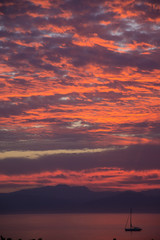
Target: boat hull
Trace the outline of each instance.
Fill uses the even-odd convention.
[[[126,228],[125,231],[135,232],[136,231],[141,231],[143,229],[139,228]]]

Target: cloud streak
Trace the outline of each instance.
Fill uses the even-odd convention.
[[[63,154],[75,154],[92,153],[97,153],[99,152],[115,150],[115,147],[111,147],[109,148],[104,148],[90,149],[84,148],[86,149],[64,149],[50,150],[44,151],[46,150],[40,151],[9,151],[0,153],[0,159],[13,158],[21,158],[36,159],[40,157],[52,155]]]

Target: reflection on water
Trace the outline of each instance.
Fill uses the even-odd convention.
[[[135,223],[135,225],[142,227],[143,231],[139,232],[125,232],[124,229],[127,217],[127,214],[39,214],[35,215],[31,214],[22,215],[0,215],[0,233],[7,238],[11,237],[15,240],[21,238],[25,240],[42,238],[44,240],[106,240],[112,240],[115,238],[118,240],[160,240],[160,214],[135,214],[133,220]]]

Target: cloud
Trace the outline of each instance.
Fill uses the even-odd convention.
[[[103,190],[108,190],[112,189],[117,190],[134,190],[139,191],[148,189],[153,188],[159,188],[160,180],[160,170],[134,171],[130,171],[124,170],[120,168],[93,168],[88,170],[75,171],[67,170],[59,170],[43,172],[38,174],[21,175],[21,179],[16,175],[10,176],[4,175],[0,175],[1,182],[0,187],[1,191],[13,189],[22,189],[32,187],[36,187],[48,185],[64,184],[65,183],[72,185],[85,185],[94,190],[100,189]],[[149,177],[152,176],[152,178]]]
[[[159,34],[160,10],[158,1],[137,1],[131,0],[123,1],[115,0],[111,1],[69,0],[46,1],[24,0],[20,1],[3,0],[0,4],[0,32],[1,36],[0,45],[1,60],[0,65],[0,107],[1,125],[0,132],[1,150],[5,160],[0,161],[1,171],[10,174],[31,173],[48,171],[50,165],[53,170],[57,169],[80,170],[101,167],[120,167],[128,170],[135,169],[146,169],[159,168],[158,160],[160,128],[159,113],[160,109],[159,104],[160,45]],[[114,151],[107,151],[90,153],[91,149],[108,149],[113,147]],[[54,154],[59,150],[65,149],[71,152],[60,154]],[[31,156],[36,157],[36,161],[29,161]],[[77,154],[71,154],[78,150]],[[88,149],[86,153],[83,149]],[[13,168],[9,168],[9,163]],[[13,155],[7,158],[12,153]]]
[[[109,147],[111,148],[106,148],[88,149],[59,149],[55,150],[39,151],[13,151],[1,152],[0,155],[0,159],[13,158],[21,158],[36,159],[45,156],[61,154],[75,154],[90,153],[94,153],[106,151],[110,151],[116,149],[113,147]]]
[[[13,175],[16,174],[20,175],[23,174],[39,173],[45,171],[55,171],[56,169],[71,170],[76,171],[101,167],[116,167],[121,168],[127,170],[139,170],[160,169],[159,158],[159,146],[153,145],[134,145],[136,146],[122,147],[117,147],[106,150],[102,149],[95,150],[91,149],[85,150],[61,150],[38,152],[34,151],[34,156],[33,154],[29,156],[30,152],[24,151],[24,156],[25,157],[21,157],[23,152],[19,152],[19,159],[18,156],[18,151],[17,153],[17,157],[13,155],[7,158],[6,159],[8,153],[4,153],[5,156],[1,156],[6,158],[4,159],[0,161],[0,173],[3,174]],[[34,157],[36,153],[41,153],[41,155],[37,156],[37,159],[33,161],[28,159],[30,157]],[[47,153],[52,153],[52,155],[47,155]]]

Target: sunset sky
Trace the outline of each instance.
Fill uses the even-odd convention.
[[[0,0],[0,7],[0,145],[0,192],[7,192],[27,188],[61,184],[76,185],[84,185],[93,190],[140,190],[160,188],[160,2],[156,0],[128,0],[124,1],[116,0],[14,0]]]

